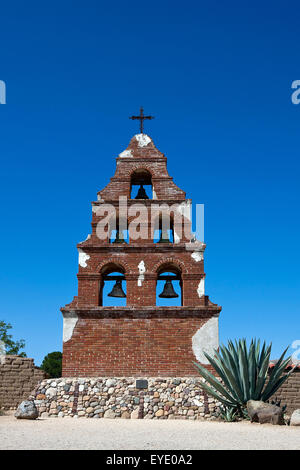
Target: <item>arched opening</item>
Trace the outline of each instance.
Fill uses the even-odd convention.
[[[127,220],[119,217],[118,216],[115,218],[111,219],[110,223],[109,224],[109,242],[113,244],[116,244],[129,243],[129,238]]]
[[[162,243],[160,244],[169,243],[174,243],[174,222],[173,218],[168,215],[170,214],[162,214],[164,215],[160,215],[154,226],[154,230],[153,241],[155,243]]]
[[[115,265],[109,265],[102,269],[101,277],[99,301],[99,306],[126,306],[126,282],[125,273],[122,267]]]
[[[150,171],[143,169],[138,169],[133,172],[131,176],[130,195],[130,199],[153,199],[152,177]]]
[[[173,265],[166,265],[160,268],[157,273],[156,294],[156,306],[182,306],[182,281],[180,269]]]

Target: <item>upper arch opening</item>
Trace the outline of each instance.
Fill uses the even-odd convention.
[[[126,306],[126,281],[125,272],[124,268],[120,265],[116,263],[109,263],[102,268],[101,273],[101,280],[99,288],[99,306]]]
[[[153,199],[153,195],[152,176],[148,170],[140,168],[142,169],[137,169],[131,174],[130,189],[130,199]]]
[[[156,294],[156,306],[182,306],[183,299],[182,294],[182,284],[181,269],[177,266],[172,263],[167,262],[162,264],[157,271]]]

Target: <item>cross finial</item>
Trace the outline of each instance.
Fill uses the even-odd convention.
[[[148,119],[149,120],[154,119],[154,116],[145,116],[144,113],[143,107],[141,107],[140,110],[140,115],[138,116],[133,116],[129,117],[129,119],[136,120],[136,119],[140,120],[140,133],[143,134],[144,120]]]

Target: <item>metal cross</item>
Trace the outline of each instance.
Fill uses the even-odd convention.
[[[140,120],[140,133],[143,134],[144,120],[148,119],[149,120],[154,119],[154,116],[145,116],[144,113],[143,107],[141,107],[140,110],[140,115],[138,116],[133,116],[129,117],[129,119],[136,120]]]

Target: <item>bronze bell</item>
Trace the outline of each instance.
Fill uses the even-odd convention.
[[[144,189],[142,184],[141,184],[136,197],[134,198],[137,199],[149,199],[149,198],[146,193],[145,189]]]
[[[159,239],[158,243],[170,243],[168,231],[165,231],[161,230],[160,241]]]
[[[120,232],[119,228],[116,233],[116,237],[114,241],[112,242],[115,243],[123,243],[125,242],[124,237],[122,232]]]
[[[172,281],[169,279],[167,279],[162,292],[159,296],[161,298],[174,298],[179,297],[177,293],[175,291],[173,287]]]
[[[112,290],[112,291],[107,295],[111,297],[124,298],[126,297],[126,295],[123,290],[122,287],[122,281],[121,279],[117,280]]]

